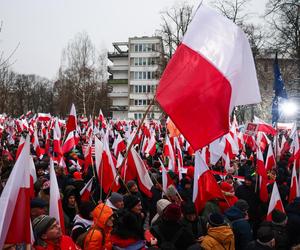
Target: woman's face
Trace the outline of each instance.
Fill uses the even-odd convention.
[[[70,207],[74,207],[76,204],[76,200],[74,195],[70,195],[72,196],[69,196],[68,200],[68,204]]]

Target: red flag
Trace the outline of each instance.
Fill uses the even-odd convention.
[[[193,201],[195,204],[196,208],[199,214],[202,211],[205,206],[205,203],[210,200],[213,199],[217,198],[224,199],[224,197],[216,180],[211,172],[208,168],[206,164],[199,151],[195,151],[195,165],[194,180],[193,197]]]
[[[289,203],[290,203],[297,197],[299,197],[299,191],[297,178],[296,169],[296,165],[294,161],[294,166],[293,166],[291,182],[289,197]]]
[[[76,105],[72,104],[71,109],[66,125],[66,134],[68,134],[72,131],[76,130],[77,124],[77,119],[75,106]]]
[[[268,192],[267,190],[268,178],[264,163],[263,156],[261,151],[260,148],[257,148],[257,157],[256,161],[257,169],[257,174],[259,175],[260,179],[260,197],[261,201],[266,202],[268,201]]]
[[[267,171],[272,170],[272,168],[276,166],[275,158],[273,152],[273,151],[272,147],[271,142],[268,147],[268,150],[266,162],[266,169]]]
[[[93,181],[93,179],[92,177],[82,189],[80,192],[81,200],[82,201],[90,201],[90,198]]]
[[[51,158],[50,160],[50,192],[49,211],[49,216],[56,218],[57,222],[59,223],[62,230],[63,234],[65,234],[64,219],[64,214],[63,212],[61,199],[58,185],[57,180],[57,179],[54,168],[53,160]]]
[[[69,133],[66,140],[65,141],[62,147],[62,150],[63,154],[68,152],[72,150],[74,150],[72,149],[76,146],[74,137],[74,133],[73,131]]]
[[[19,157],[14,166],[7,182],[1,195],[0,200],[0,249],[3,248],[4,243],[13,244],[25,243],[30,244],[31,242],[30,217],[30,154],[30,143],[29,136],[27,136],[24,147],[19,156]]]
[[[284,213],[286,213],[285,212],[280,196],[276,182],[274,182],[273,187],[271,198],[269,204],[267,215],[267,220],[270,221],[272,220],[272,212],[275,208],[276,209]]]

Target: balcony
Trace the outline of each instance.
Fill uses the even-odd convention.
[[[128,84],[128,79],[109,79],[108,82],[108,84]]]
[[[128,106],[111,106],[110,109],[112,111],[127,111],[128,110]]]

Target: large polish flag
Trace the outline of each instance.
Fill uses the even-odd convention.
[[[57,222],[59,223],[62,230],[63,234],[65,233],[64,218],[64,214],[63,212],[61,199],[57,181],[57,179],[54,168],[54,164],[52,159],[50,159],[50,192],[49,211],[49,216],[56,218]]]
[[[165,112],[169,115],[176,126],[196,151],[225,134],[229,132],[229,114],[235,106],[261,102],[261,100],[252,52],[248,41],[243,31],[236,25],[228,19],[209,8],[205,6],[201,5],[198,9],[193,19],[189,25],[182,42],[178,47],[175,53],[164,71],[157,90],[156,99]]]
[[[76,130],[77,124],[77,118],[75,106],[76,105],[72,104],[69,116],[68,115],[68,119],[66,125],[66,134],[68,134],[72,131]]]
[[[30,244],[31,242],[30,215],[30,154],[29,156],[30,148],[30,143],[29,136],[28,134],[23,148],[14,166],[7,182],[1,195],[0,200],[0,249],[3,248],[4,243],[11,244],[25,243]]]
[[[276,209],[284,213],[286,213],[285,212],[280,196],[278,188],[276,182],[274,182],[271,196],[268,209],[267,216],[267,221],[271,221],[272,219],[272,212],[275,208]]]

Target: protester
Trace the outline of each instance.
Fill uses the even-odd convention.
[[[124,208],[124,206],[123,195],[119,193],[115,192],[112,192],[109,198],[107,199],[106,204],[108,206],[114,210],[112,211],[114,211]]]
[[[262,250],[275,249],[276,243],[274,235],[270,227],[267,227],[263,226],[258,229],[257,236],[257,240],[250,242],[247,247],[246,250]]]
[[[32,225],[35,238],[34,249],[38,250],[49,249],[68,249],[73,250],[78,249],[75,244],[69,236],[63,235],[62,234],[60,226],[56,220],[55,218],[45,215],[40,215],[40,216],[34,219]]]
[[[35,218],[41,215],[46,215],[47,213],[47,208],[48,204],[43,200],[40,198],[35,198],[31,200],[30,207],[31,220],[33,221]]]

